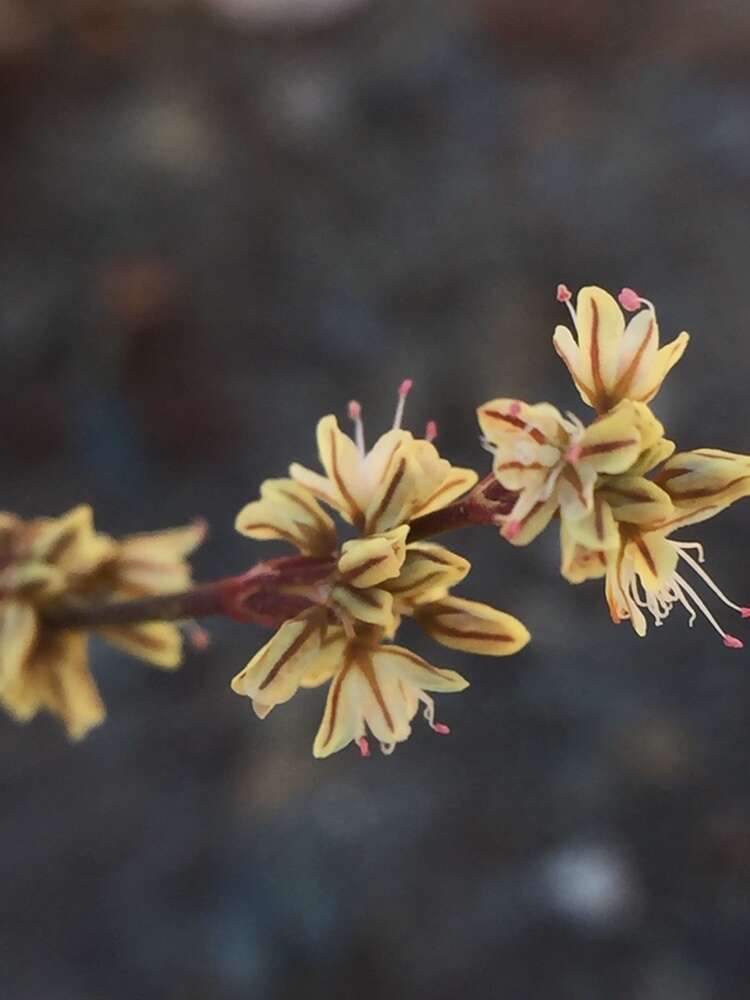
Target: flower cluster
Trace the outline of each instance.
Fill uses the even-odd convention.
[[[287,619],[232,683],[233,691],[250,698],[257,714],[263,719],[274,707],[289,700],[300,688],[329,684],[325,713],[314,743],[314,756],[326,757],[354,741],[363,755],[369,755],[368,729],[386,754],[410,735],[412,721],[421,703],[428,723],[437,733],[447,733],[448,727],[436,721],[432,693],[462,691],[469,683],[455,671],[436,667],[393,641],[403,616],[411,616],[434,638],[448,648],[496,656],[513,654],[525,645],[530,635],[517,619],[488,605],[452,596],[451,589],[468,575],[470,563],[437,543],[409,539],[413,522],[447,506],[475,486],[478,476],[471,470],[452,466],[434,447],[435,425],[429,425],[425,439],[418,439],[400,426],[409,381],[401,387],[394,426],[367,451],[359,403],[349,404],[356,431],[353,439],[341,431],[334,416],[322,417],[317,428],[318,451],[324,475],[292,464],[289,478],[264,482],[260,499],[246,506],[237,517],[237,530],[251,538],[287,540],[312,560],[316,571],[303,582],[297,573],[283,592],[304,602],[296,616]],[[335,510],[357,535],[340,542],[334,522],[318,501]]]
[[[647,632],[647,611],[658,627],[677,603],[685,607],[691,626],[700,611],[732,649],[744,643],[723,629],[684,572],[689,571],[726,605],[748,618],[749,610],[729,600],[703,568],[704,556],[701,544],[672,538],[675,531],[714,516],[739,498],[750,495],[750,457],[707,448],[675,454],[675,446],[647,405],[656,395],[669,371],[681,357],[690,338],[684,332],[661,349],[655,307],[630,289],[623,289],[618,301],[597,286],[580,290],[574,310],[569,289],[560,285],[557,296],[569,309],[575,331],[559,326],[552,339],[583,400],[598,413],[588,427],[572,414],[563,415],[548,403],[529,405],[517,400],[496,399],[478,408],[478,419],[487,446],[494,454],[493,470],[501,485],[518,493],[515,504],[501,525],[502,536],[515,545],[527,545],[556,517],[559,522],[563,577],[573,583],[602,576],[613,622],[628,619],[639,636]],[[635,313],[626,325],[623,311]]]
[[[92,509],[84,504],[57,518],[41,518],[25,521],[11,514],[0,514],[0,704],[18,720],[27,721],[44,708],[61,719],[70,737],[78,740],[103,721],[106,712],[88,663],[88,631],[58,627],[55,620],[60,613],[92,602],[145,596],[183,589],[190,584],[190,570],[184,558],[202,541],[206,530],[203,524],[162,532],[132,536],[119,542],[94,530]],[[166,622],[145,622],[97,629],[105,639],[155,666],[172,669],[181,663],[182,639],[177,626]]]

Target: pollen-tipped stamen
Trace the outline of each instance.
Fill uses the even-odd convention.
[[[362,758],[367,758],[371,757],[371,752],[370,748],[369,743],[366,737],[362,736],[357,741],[357,746],[359,750],[360,754]]]
[[[431,443],[438,437],[438,427],[436,421],[431,420],[427,422],[425,432],[425,439]]]
[[[744,612],[748,610],[742,606],[738,605],[729,599],[697,561],[684,550],[686,546],[692,547],[692,543],[687,543],[673,542],[672,544],[677,548],[678,554],[701,578],[718,597],[728,606],[739,613],[744,617],[749,617]]]
[[[681,597],[687,594],[691,600],[697,607],[722,638],[724,645],[730,648],[742,648],[744,645],[741,640],[725,632],[721,627],[713,615],[696,592],[679,574],[675,573],[674,580],[682,593]],[[682,604],[690,604],[684,598]]]
[[[435,711],[434,700],[428,695],[421,691],[419,696],[425,707],[423,712],[423,716],[432,730],[441,735],[449,735],[451,731],[449,727],[443,723],[435,722]]]
[[[357,400],[351,400],[348,405],[348,414],[355,426],[355,440],[358,451],[364,458],[366,451],[365,446],[364,429],[362,417],[362,406]]]
[[[405,379],[401,384],[398,391],[398,398],[393,427],[394,431],[400,429],[402,423],[406,399],[413,386],[413,379]]]

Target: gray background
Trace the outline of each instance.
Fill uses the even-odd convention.
[[[289,3],[272,25],[260,18],[261,0],[233,0],[245,19],[203,4],[0,0],[0,301],[2,506],[32,517],[90,500],[102,529],[119,534],[208,516],[214,530],[195,562],[199,579],[241,570],[273,550],[233,534],[234,513],[291,460],[313,463],[316,418],[360,398],[371,438],[388,424],[400,378],[416,379],[407,417],[415,429],[435,417],[447,457],[486,469],[472,410],[497,394],[584,410],[549,340],[563,314],[553,295],[557,282],[635,287],[658,302],[664,339],[687,327],[694,339],[655,407],[681,445],[750,451],[747,392],[750,7],[729,0],[634,3],[527,0],[365,0],[312,20]],[[261,724],[226,686],[265,637],[256,627],[212,623],[213,647],[170,677],[98,647],[94,664],[111,711],[107,726],[73,748],[47,718],[25,728],[0,721],[0,983],[8,1000],[238,1000],[251,997],[575,1000],[734,1000],[745,995],[750,968],[750,686],[747,653],[729,653],[703,622],[690,633],[680,612],[645,640],[610,624],[599,583],[573,588],[559,578],[555,531],[521,552],[476,529],[452,539],[477,565],[462,594],[488,600],[522,617],[536,639],[519,657],[495,661],[451,653],[407,633],[415,648],[470,677],[471,689],[439,706],[454,735],[440,740],[423,727],[391,757],[361,761],[353,749],[319,763],[310,754],[323,694],[308,691]],[[737,599],[749,599],[747,507],[698,528],[716,577]]]

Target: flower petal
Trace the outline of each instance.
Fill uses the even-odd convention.
[[[192,576],[187,557],[202,543],[207,533],[206,522],[199,521],[187,526],[163,531],[136,534],[125,538],[120,542],[117,557],[117,574],[120,585],[132,593],[151,594],[177,592],[190,587]]]
[[[335,416],[329,415],[324,417],[318,422],[316,434],[320,461],[324,468],[329,482],[329,488],[336,499],[335,507],[352,523],[359,524],[367,502],[369,492],[363,469],[363,458],[353,440],[340,430]]]
[[[644,372],[633,386],[633,398],[648,403],[657,394],[670,370],[681,358],[689,342],[689,334],[684,331],[673,341],[659,350],[649,372]]]
[[[406,555],[406,546],[405,542],[409,529],[404,525],[387,534],[361,539],[357,539],[344,543],[338,565],[338,569],[345,583],[356,588],[366,588],[375,586],[398,576]]]
[[[183,656],[183,647],[182,636],[177,626],[166,622],[147,622],[131,625],[101,627],[98,631],[107,641],[126,652],[155,666],[165,669],[174,669],[180,666]]]
[[[590,512],[579,518],[569,518],[561,515],[561,533],[575,546],[598,552],[616,548],[619,544],[620,534],[611,508],[599,490],[594,495]]]
[[[395,677],[422,691],[450,693],[462,691],[469,686],[469,682],[455,671],[436,667],[408,649],[397,645],[386,644],[378,647],[372,655],[372,661],[377,671],[382,673],[389,672]]]
[[[632,559],[634,568],[644,587],[655,593],[667,585],[676,570],[678,559],[678,552],[661,533],[639,533],[626,546],[626,554]]]
[[[587,427],[580,441],[580,453],[578,461],[581,465],[585,464],[600,474],[615,474],[625,472],[637,458],[641,450],[641,436],[638,425],[640,418],[637,410],[629,401],[625,401],[605,415],[597,419]]]
[[[84,575],[91,572],[116,554],[116,546],[113,540],[102,534],[97,534],[94,529],[92,508],[88,505],[80,505],[59,518],[40,518],[32,523],[30,559],[47,562],[68,573]]]
[[[482,603],[453,597],[448,597],[440,601],[419,608],[416,616],[421,625],[431,636],[444,645],[454,649],[494,656],[510,655],[518,651],[528,643],[530,634],[523,624],[512,616]]]
[[[276,539],[292,542],[303,554],[317,555],[328,554],[335,545],[336,532],[333,521],[321,507],[309,489],[290,478],[265,480],[261,487],[261,499],[248,504],[238,515],[234,526],[240,533],[259,540]]]
[[[708,505],[726,507],[739,499],[750,495],[750,456],[713,449],[699,449],[675,455],[666,463],[657,480],[670,497],[675,505],[681,508],[697,509]]]
[[[635,524],[645,526],[659,523],[670,517],[673,512],[672,502],[665,491],[653,482],[642,477],[626,475],[603,481],[596,494],[611,507],[614,518],[617,522]]]
[[[566,522],[562,520],[560,528],[561,566],[561,574],[569,583],[578,584],[587,580],[600,578],[605,575],[607,566],[607,559],[604,551],[591,549],[577,541]],[[580,526],[581,522],[574,522],[575,527]]]
[[[303,677],[319,660],[322,654],[323,630],[324,623],[320,615],[307,612],[284,623],[274,635],[231,682],[232,690],[264,705],[271,706],[286,702],[296,693]]]
[[[448,590],[466,577],[470,571],[471,565],[468,561],[440,545],[428,542],[418,542],[408,545],[406,552],[406,559],[397,579],[388,582],[384,586],[397,600],[415,604],[435,601],[447,594]]]
[[[343,612],[343,619],[353,619],[382,628],[390,633],[394,628],[393,597],[389,592],[381,588],[372,588],[361,590],[343,585],[336,585],[331,591],[329,598],[329,605],[340,614]]]
[[[383,476],[372,495],[365,514],[365,534],[372,534],[386,531],[409,520],[419,488],[420,467],[409,445],[400,445],[395,451]]]
[[[349,653],[345,662],[333,679],[328,692],[324,714],[314,742],[313,753],[316,758],[324,758],[342,749],[351,742],[360,739],[366,732],[361,710],[361,686],[363,679],[359,671],[352,666],[352,653]]]
[[[8,599],[0,602],[0,692],[21,674],[33,650],[38,635],[37,616],[31,604],[13,599]]]

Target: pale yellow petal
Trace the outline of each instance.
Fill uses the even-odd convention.
[[[587,405],[595,407],[596,393],[593,385],[591,368],[589,360],[580,349],[570,330],[562,325],[557,325],[553,337],[553,345],[558,355],[566,366],[582,399]]]
[[[420,468],[410,448],[406,445],[397,447],[382,478],[370,499],[365,516],[365,534],[372,534],[386,531],[408,521],[414,507],[414,500],[418,493],[420,477]]]
[[[676,506],[683,509],[695,509],[710,506],[725,507],[740,499],[750,495],[750,456],[716,449],[700,449],[690,452],[679,453],[670,458],[656,479],[668,494]]]
[[[316,758],[325,758],[336,752],[365,735],[365,727],[361,709],[361,684],[363,679],[359,671],[351,666],[351,662],[347,661],[334,677],[329,688],[324,714],[314,742],[313,753]]]
[[[286,622],[231,682],[232,690],[264,705],[274,705],[286,702],[296,693],[304,676],[320,658],[323,639],[323,621],[319,615],[308,612]]]
[[[345,619],[353,619],[382,628],[390,632],[393,628],[393,598],[391,594],[382,588],[373,588],[360,590],[344,585],[338,585],[332,588],[329,598],[329,603],[337,613]]]
[[[336,507],[351,522],[356,524],[360,521],[369,497],[369,491],[363,467],[364,459],[353,440],[340,430],[335,416],[329,414],[318,422],[316,434],[320,461],[325,470],[331,490],[336,498]]]
[[[579,347],[585,360],[586,381],[591,385],[595,395],[595,408],[601,411],[608,409],[615,401],[609,395],[616,384],[621,343],[625,327],[623,314],[616,300],[604,290],[595,286],[581,288],[578,294],[576,310]]]
[[[689,334],[683,331],[674,341],[660,349],[653,364],[648,372],[644,371],[638,380],[633,386],[633,398],[648,403],[659,391],[667,374],[681,358],[689,342]]]
[[[635,570],[644,587],[654,593],[662,589],[672,578],[676,569],[678,560],[678,552],[661,533],[639,533],[626,547],[627,556],[632,559]]]
[[[385,584],[385,588],[399,601],[405,601],[411,604],[416,604],[434,601],[446,595],[449,589],[467,576],[470,570],[470,563],[464,558],[437,544],[428,542],[418,542],[408,545],[406,552],[406,559],[398,578]]]
[[[639,429],[640,416],[634,406],[627,401],[587,426],[580,443],[580,453],[578,461],[581,465],[585,464],[600,474],[615,474],[624,472],[636,461],[641,450],[641,435]]]
[[[31,604],[13,599],[6,599],[0,603],[0,692],[21,674],[33,650],[38,635],[37,616]]]
[[[569,583],[578,584],[587,580],[600,578],[606,574],[607,562],[605,551],[600,550],[593,550],[579,543],[569,529],[566,522],[562,520],[560,530],[561,560],[561,574]]]
[[[469,682],[455,671],[436,667],[410,650],[396,645],[381,645],[372,655],[372,661],[376,669],[381,673],[390,672],[395,678],[403,680],[413,687],[423,691],[450,693],[464,690],[469,686]]]
[[[596,493],[611,507],[616,521],[644,526],[659,523],[673,515],[673,505],[666,491],[653,482],[642,477],[628,475],[615,477],[602,483]]]
[[[599,552],[616,548],[619,544],[620,534],[611,508],[599,490],[593,497],[591,510],[583,517],[572,519],[565,516],[561,507],[561,532],[573,544],[595,552]]]
[[[512,616],[482,603],[453,597],[448,597],[433,604],[420,607],[415,615],[422,626],[433,638],[450,648],[487,655],[499,656],[510,655],[518,651],[528,643],[530,634],[523,624]]]
[[[335,545],[335,527],[332,520],[319,505],[314,495],[304,486],[290,478],[265,480],[261,487],[261,499],[248,504],[239,514],[235,523],[236,529],[246,536],[261,540],[276,539],[290,542],[305,554],[320,555],[329,553]]]
[[[148,594],[177,592],[188,588],[191,583],[191,568],[186,558],[205,540],[207,532],[207,522],[198,521],[193,524],[178,528],[128,536],[120,542],[117,557],[117,579],[126,589]]]
[[[174,669],[180,666],[183,656],[183,642],[181,632],[177,626],[166,622],[145,622],[131,625],[102,627],[97,630],[110,643],[130,654],[145,661],[151,665],[165,669]]]
[[[406,554],[406,538],[409,529],[405,525],[386,535],[380,535],[369,538],[352,540],[343,544],[341,557],[338,562],[338,569],[345,583],[358,589],[372,587],[398,576]]]

